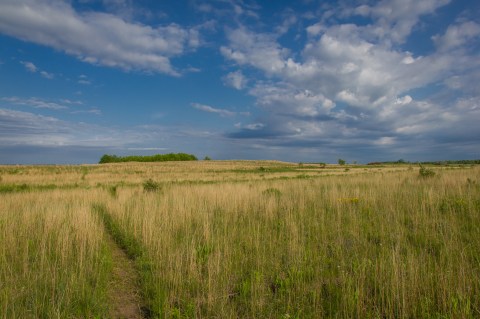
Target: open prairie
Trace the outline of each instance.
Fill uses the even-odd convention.
[[[428,167],[435,173],[421,176],[416,165],[390,165],[380,166],[299,164],[268,161],[200,161],[194,162],[133,163],[69,166],[0,166],[0,318],[220,318],[480,318],[480,166],[442,166]]]

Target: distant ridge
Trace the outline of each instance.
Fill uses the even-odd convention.
[[[415,164],[436,165],[447,165],[451,164],[455,165],[460,164],[468,164],[466,165],[475,164],[480,164],[480,159],[475,159],[477,160],[455,160],[433,161],[421,161],[411,162],[403,160],[394,161],[372,162],[371,162],[366,165],[374,165],[393,164]]]

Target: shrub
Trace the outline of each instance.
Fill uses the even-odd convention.
[[[145,192],[154,192],[159,190],[160,188],[160,184],[154,181],[151,178],[149,179],[143,183],[143,187]]]
[[[432,177],[436,174],[435,173],[432,169],[429,169],[425,167],[422,165],[420,165],[419,174],[420,177]]]
[[[341,165],[345,165],[346,163],[346,161],[340,158],[338,160],[338,164]]]

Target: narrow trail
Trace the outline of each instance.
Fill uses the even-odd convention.
[[[121,249],[113,239],[110,234],[108,234],[107,241],[112,253],[112,261],[113,265],[111,281],[110,280],[108,289],[109,299],[109,318],[114,319],[145,319],[144,311],[145,307],[141,295],[141,289],[139,285],[139,275],[135,268],[133,260],[129,259],[125,251]]]

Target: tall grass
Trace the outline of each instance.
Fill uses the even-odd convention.
[[[90,318],[103,316],[106,312],[107,307],[105,294],[111,263],[103,238],[103,227],[91,213],[89,203],[92,199],[84,192],[78,191],[53,191],[49,193],[30,193],[2,194],[0,201],[0,318]]]
[[[352,317],[420,318],[433,317],[472,318],[480,316],[480,188],[467,182],[467,178],[479,180],[479,169],[458,171],[443,171],[440,175],[428,180],[420,178],[415,171],[379,175],[339,176],[314,179],[215,185],[186,185],[172,186],[161,193],[144,193],[140,187],[121,190],[117,199],[104,201],[108,211],[126,233],[132,234],[144,246],[151,261],[152,280],[148,289],[158,317],[237,317],[246,318],[281,317],[285,318]]]
[[[113,164],[98,166],[21,167],[0,167],[0,318],[103,318],[108,314],[107,288],[112,262],[105,240],[106,228],[136,262],[148,307],[153,317],[164,318],[474,318],[480,317],[480,168],[444,169],[435,166],[435,175],[429,178],[421,178],[418,171],[407,167],[369,168],[351,166],[347,173],[344,168],[303,166],[274,162],[227,162],[204,161],[192,163],[133,164]],[[145,191],[146,180],[158,186],[158,191]]]

